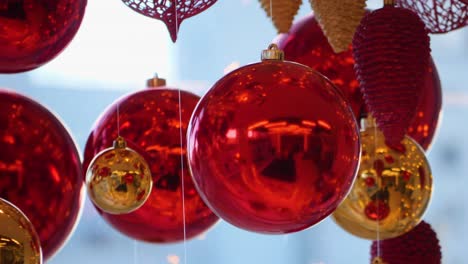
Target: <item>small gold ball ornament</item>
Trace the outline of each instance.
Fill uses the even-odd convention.
[[[372,118],[368,118],[363,126],[364,130],[361,134],[362,152],[361,161],[357,177],[351,190],[347,197],[334,213],[333,217],[336,223],[348,232],[359,237],[372,240],[387,239],[399,236],[409,231],[419,224],[429,204],[432,192],[432,176],[430,167],[423,150],[414,140],[406,136],[401,143],[401,149],[392,149],[385,144],[385,138],[382,132],[376,127],[375,122]]]
[[[108,213],[115,214],[124,214],[132,212],[142,206],[150,195],[152,188],[152,178],[149,166],[143,157],[135,151],[127,147],[126,141],[120,135],[114,142],[114,146],[104,150],[95,156],[89,166],[86,175],[86,182],[89,195],[91,200],[95,206]]]
[[[16,207],[7,201],[0,198],[0,263],[11,264],[21,263],[22,264],[42,264],[42,253],[39,238],[33,226],[26,216]]]

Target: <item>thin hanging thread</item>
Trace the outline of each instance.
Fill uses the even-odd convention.
[[[376,227],[377,233],[377,256],[380,257],[381,257],[380,238],[380,229],[379,216],[380,218],[379,205],[380,193],[378,190],[377,195],[377,204],[376,208],[377,214],[377,221],[376,219],[377,225],[377,229]],[[373,160],[375,161],[376,156],[377,140],[377,125],[374,120],[373,123],[374,121],[374,149],[373,153],[374,157]],[[378,184],[380,185],[381,184],[378,180]]]

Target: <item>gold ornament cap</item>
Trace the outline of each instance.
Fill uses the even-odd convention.
[[[278,48],[279,47],[275,44],[270,44],[268,48],[262,51],[261,58],[262,61],[269,60],[274,60],[283,61],[284,59],[284,52]]]
[[[127,146],[127,144],[124,138],[120,136],[119,136],[114,140],[113,145],[113,147],[116,149],[125,149]]]
[[[166,86],[166,80],[162,78],[159,78],[158,74],[155,74],[153,78],[147,80],[147,87],[150,88],[154,88],[159,87]]]
[[[372,260],[372,264],[385,264],[387,263],[383,261],[381,257],[376,257]]]
[[[395,0],[384,0],[384,5],[387,6],[395,6]]]
[[[361,130],[365,130],[371,128],[373,128],[377,126],[376,119],[369,114],[367,117],[365,117],[361,118],[360,123],[361,121]]]

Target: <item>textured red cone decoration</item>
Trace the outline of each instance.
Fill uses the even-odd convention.
[[[415,115],[420,91],[424,83],[424,73],[428,66],[430,54],[429,39],[423,23],[416,14],[409,10],[395,7],[391,5],[385,5],[384,7],[365,15],[353,39],[353,53],[356,62],[355,69],[367,107],[375,118],[379,127],[384,133],[387,144],[397,146],[406,133]]]
[[[396,0],[397,6],[409,9],[417,13],[426,25],[427,28],[430,33],[445,33],[468,25],[468,0],[434,0],[430,1],[426,0]]]
[[[135,11],[143,15],[163,21],[166,25],[170,34],[172,41],[176,43],[178,31],[183,20],[196,15],[211,7],[218,0],[122,0],[124,4],[125,4]]]
[[[423,221],[411,231],[399,237],[380,241],[380,256],[377,257],[378,249],[378,245],[377,241],[373,241],[371,248],[371,263],[400,264],[440,264],[442,258],[441,249],[437,235],[428,223]],[[380,262],[376,261],[380,257]]]

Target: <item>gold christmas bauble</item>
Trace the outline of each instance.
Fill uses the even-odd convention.
[[[405,137],[397,149],[389,148],[385,143],[384,135],[376,126],[373,120],[369,117],[363,126],[364,130],[361,133],[362,152],[361,161],[357,177],[351,190],[347,197],[334,213],[333,217],[336,223],[350,233],[362,238],[374,240],[381,240],[399,236],[415,227],[422,219],[424,213],[429,204],[432,192],[432,179],[431,170],[422,148],[411,138]]]
[[[106,149],[96,155],[89,165],[86,175],[86,182],[89,195],[92,202],[100,209],[108,213],[115,214],[123,214],[132,212],[142,206],[150,195],[152,188],[152,179],[150,169],[146,161],[140,154],[126,146],[126,142],[122,137],[118,137],[114,142],[114,147]]]
[[[24,264],[42,264],[42,253],[39,238],[33,226],[26,216],[16,207],[7,201],[0,198],[0,264],[15,264],[19,263]]]

